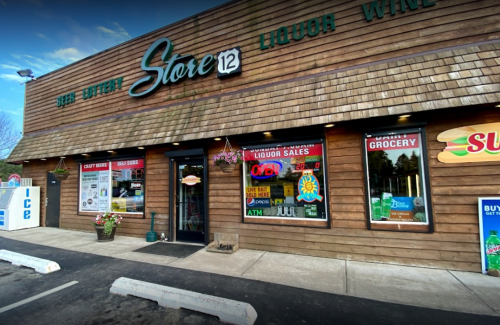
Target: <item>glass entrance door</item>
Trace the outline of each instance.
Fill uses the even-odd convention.
[[[177,166],[178,183],[177,186],[177,207],[176,230],[176,237],[178,241],[204,242],[204,233],[205,197],[203,179],[204,175],[203,170],[203,161],[196,161],[178,161]]]

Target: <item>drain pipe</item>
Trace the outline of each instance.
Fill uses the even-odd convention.
[[[158,236],[156,232],[154,232],[154,221],[155,211],[151,212],[152,216],[151,223],[151,231],[147,233],[146,237],[146,241],[149,242],[153,242],[157,241],[157,236]]]

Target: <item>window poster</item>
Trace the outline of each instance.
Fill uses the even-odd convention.
[[[366,137],[366,149],[369,193],[370,217],[372,223],[413,223],[428,224],[425,194],[425,185],[423,181],[423,166],[420,133],[409,133],[398,134],[390,133]]]
[[[327,205],[325,198],[325,181],[323,161],[323,144],[319,142],[288,145],[280,145],[244,150],[245,217],[293,219],[326,220],[326,209]]]
[[[97,163],[82,164],[81,167],[80,190],[80,211],[106,211],[110,201],[107,199],[109,186],[109,162],[101,162]]]

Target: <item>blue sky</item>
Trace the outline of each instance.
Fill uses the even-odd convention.
[[[0,0],[0,111],[7,112],[21,133],[22,129],[24,98],[24,85],[19,84],[26,81],[16,73],[21,69],[31,69],[35,76],[39,76],[131,39],[227,2],[230,0],[195,0],[183,1],[161,0],[34,0]]]

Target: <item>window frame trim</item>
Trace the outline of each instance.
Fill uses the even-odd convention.
[[[286,218],[282,217],[276,218],[271,216],[269,217],[254,217],[245,215],[246,210],[245,181],[245,162],[242,166],[241,188],[242,208],[241,223],[251,224],[277,226],[275,225],[283,226],[296,227],[331,229],[330,199],[329,188],[327,149],[326,140],[324,137],[317,137],[315,138],[308,138],[301,141],[297,140],[291,141],[283,141],[283,139],[278,139],[264,143],[254,144],[249,145],[241,144],[241,149],[246,150],[266,148],[305,144],[317,143],[322,145],[323,172],[324,190],[324,196],[323,200],[325,207],[326,219],[317,220],[304,218]],[[311,224],[301,224],[301,225],[289,223],[287,221],[292,222],[296,220],[298,222],[317,223],[317,225]],[[267,222],[259,221],[259,219],[272,221],[276,219],[276,222]]]
[[[138,159],[144,159],[144,181],[143,179],[144,186],[144,210],[141,217],[141,213],[121,212],[113,212],[118,213],[125,218],[146,219],[146,178],[146,157],[143,155],[122,155],[115,157],[111,158],[107,157],[99,157],[88,159],[81,159],[75,160],[78,164],[78,187],[76,204],[77,214],[79,216],[87,216],[90,214],[94,215],[95,213],[99,213],[104,211],[80,211],[81,189],[81,165],[87,163],[110,162],[110,170],[111,172],[111,163],[114,161],[120,161]],[[110,183],[112,181],[112,176],[110,172]],[[111,194],[112,192],[112,185],[111,187]]]
[[[414,123],[407,125],[396,125],[385,127],[364,130],[362,138],[362,148],[365,194],[365,218],[367,226],[367,230],[403,232],[422,233],[434,233],[434,225],[432,203],[430,186],[429,163],[427,141],[427,136],[425,127],[425,123]],[[418,133],[419,133],[421,140],[421,153],[422,169],[424,173],[424,177],[422,179],[424,187],[426,209],[428,221],[428,224],[419,224],[415,226],[428,227],[427,231],[407,230],[383,229],[378,228],[376,229],[372,229],[371,216],[371,209],[369,181],[368,158],[368,152],[366,146],[366,139],[376,136],[383,135],[395,135],[413,133]],[[386,225],[411,225],[411,223],[404,223],[395,222],[389,223]]]

